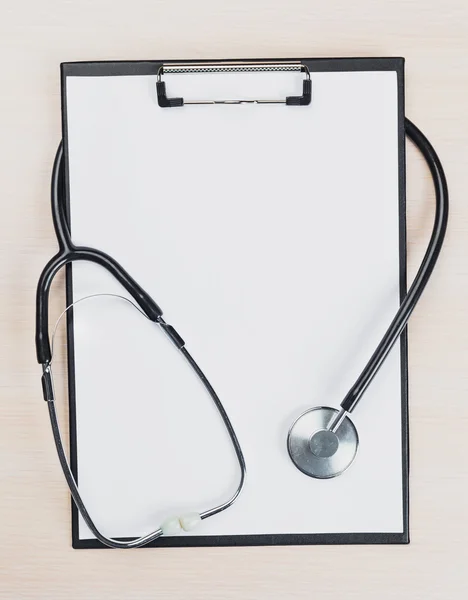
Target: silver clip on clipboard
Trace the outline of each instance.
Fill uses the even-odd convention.
[[[159,106],[163,108],[180,107],[186,105],[229,104],[284,104],[290,106],[306,106],[310,104],[312,86],[308,67],[299,62],[284,62],[272,63],[250,62],[220,62],[218,63],[183,63],[163,64],[158,71],[158,79],[156,85]],[[284,99],[234,99],[212,100],[187,100],[181,97],[168,97],[166,91],[166,82],[162,80],[162,76],[166,74],[224,73],[239,73],[243,72],[303,72],[305,76],[303,83],[302,95],[288,96]]]

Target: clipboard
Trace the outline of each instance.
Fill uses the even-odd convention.
[[[405,330],[356,415],[367,449],[360,450],[359,462],[336,480],[318,481],[303,476],[288,459],[285,438],[289,424],[305,409],[318,404],[339,405],[340,394],[363,365],[406,291],[405,166],[404,129],[404,61],[400,58],[345,59],[295,59],[286,62],[302,67],[289,72],[221,71],[224,61],[203,61],[216,67],[213,74],[171,71],[171,65],[199,65],[196,61],[88,62],[62,64],[62,112],[68,210],[73,238],[114,254],[151,293],[182,331],[219,390],[245,452],[248,476],[246,490],[235,506],[198,532],[157,539],[151,546],[408,543],[408,442],[407,335]],[[69,311],[67,323],[71,466],[91,509],[104,519],[110,535],[127,538],[145,533],[140,529],[172,508],[159,486],[146,488],[140,477],[148,472],[148,449],[139,435],[128,438],[145,460],[129,463],[116,435],[125,426],[163,435],[162,422],[169,422],[165,448],[175,465],[157,471],[164,444],[156,450],[154,471],[178,509],[193,492],[193,501],[204,501],[202,487],[221,497],[231,485],[235,460],[216,415],[196,394],[197,410],[180,400],[194,384],[177,371],[171,357],[158,374],[165,381],[157,384],[148,355],[169,357],[167,346],[154,346],[146,325],[122,308],[100,301]],[[67,266],[67,306],[88,292],[122,292],[92,265]],[[72,541],[75,548],[103,547],[90,534],[72,504]],[[138,410],[149,409],[149,429],[140,417],[133,426],[128,409],[128,393],[138,390]],[[376,160],[371,173],[351,153],[370,158],[366,145],[373,140]],[[102,343],[122,344],[125,358],[118,369],[120,349],[105,357]],[[159,408],[143,399],[145,389],[158,389]],[[286,61],[257,59],[233,63],[276,65]],[[170,406],[161,397],[172,388],[171,378],[178,381]],[[127,325],[114,339],[112,321]],[[173,411],[188,415],[184,423],[175,423]],[[154,273],[139,259],[143,255],[154,263]],[[322,176],[314,164],[334,166]],[[124,378],[110,387],[113,370]],[[353,227],[361,244],[346,237]],[[359,271],[356,258],[365,260],[374,255]],[[343,290],[335,280],[348,274]],[[375,429],[373,423],[384,420],[387,426]],[[309,127],[321,144],[313,145]],[[392,448],[384,453],[377,439]]]

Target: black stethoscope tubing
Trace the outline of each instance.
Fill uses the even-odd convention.
[[[447,227],[449,204],[449,198],[446,177],[440,160],[432,145],[426,137],[409,119],[405,118],[405,131],[407,136],[421,152],[430,170],[435,190],[435,217],[431,237],[421,264],[410,288],[404,298],[394,318],[367,364],[341,403],[341,409],[346,412],[351,413],[380,368],[391,349],[402,333],[433,271],[442,247]]]
[[[93,262],[102,266],[114,276],[129,293],[146,316],[152,321],[159,324],[183,354],[202,381],[220,411],[234,446],[241,471],[240,485],[232,498],[222,505],[204,513],[202,519],[211,516],[231,505],[237,497],[244,483],[245,473],[245,462],[238,440],[221,403],[210,384],[193,359],[185,349],[183,340],[175,330],[162,319],[162,310],[146,291],[127,273],[120,264],[107,254],[96,249],[75,245],[72,241],[65,208],[64,165],[63,147],[60,143],[54,162],[51,185],[51,200],[53,221],[59,247],[58,253],[46,264],[38,283],[36,301],[36,345],[37,359],[44,369],[42,378],[44,397],[49,403],[49,410],[54,438],[62,467],[74,500],[86,522],[97,538],[105,544],[115,547],[134,547],[148,543],[161,535],[160,530],[134,541],[127,542],[110,539],[101,534],[86,511],[67,461],[61,440],[53,401],[54,397],[50,368],[52,356],[49,334],[48,310],[50,287],[57,272],[65,265],[80,260]],[[352,412],[378,371],[391,349],[402,333],[431,275],[441,250],[447,227],[449,202],[446,178],[442,165],[432,145],[420,130],[405,117],[405,133],[421,152],[429,167],[435,188],[436,206],[433,230],[427,249],[416,276],[388,329],[370,359],[342,402],[340,414]]]

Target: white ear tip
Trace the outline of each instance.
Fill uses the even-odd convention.
[[[192,512],[181,516],[179,520],[181,526],[184,531],[188,532],[194,529],[198,526],[201,521],[200,513]]]
[[[163,535],[169,536],[178,535],[181,531],[181,524],[178,517],[170,517],[163,522],[161,526],[162,532],[163,530]]]

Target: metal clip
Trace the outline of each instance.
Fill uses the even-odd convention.
[[[179,107],[186,105],[225,104],[283,104],[291,106],[305,106],[311,103],[311,81],[308,67],[299,62],[219,62],[217,63],[181,63],[163,64],[158,71],[156,86],[159,106],[164,108]],[[302,96],[289,96],[283,100],[257,99],[249,100],[245,99],[233,100],[213,100],[187,101],[180,97],[168,98],[166,91],[166,84],[162,79],[162,74],[221,73],[238,73],[240,72],[301,72],[305,73]]]

